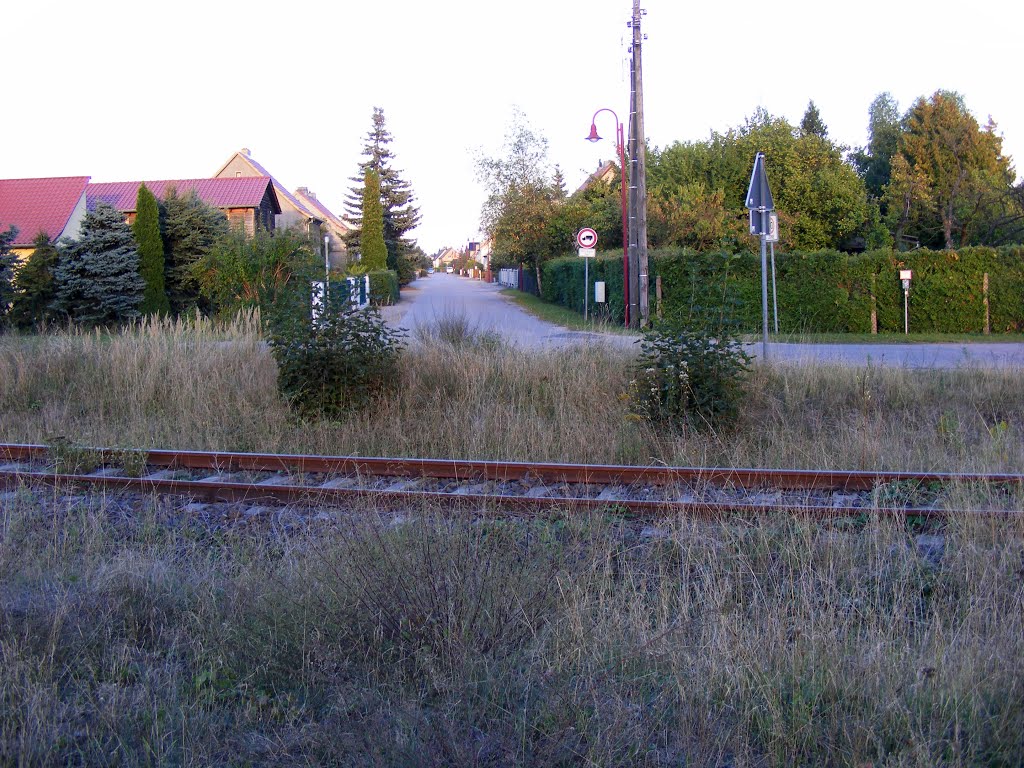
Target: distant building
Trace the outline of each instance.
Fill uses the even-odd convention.
[[[215,178],[240,178],[258,176],[265,176],[270,178],[282,208],[276,219],[276,227],[281,228],[298,227],[322,248],[323,238],[327,235],[329,256],[332,267],[343,267],[346,261],[345,235],[353,229],[352,225],[330,211],[305,187],[299,187],[293,194],[263,166],[253,158],[249,149],[243,148],[231,156],[214,175]]]
[[[80,227],[87,210],[86,193],[89,176],[74,177],[37,178],[0,180],[0,231],[6,231],[12,225],[19,230],[12,247],[12,252],[21,260],[27,259],[34,249],[33,244],[38,234],[45,233],[53,243],[61,237],[74,238],[79,237]]]
[[[223,211],[228,219],[229,226],[240,228],[251,236],[257,229],[273,231],[281,207],[269,176],[262,177],[131,181],[87,184],[86,195],[88,209],[93,211],[100,202],[108,204],[124,214],[127,222],[133,223],[136,213],[136,204],[139,187],[143,184],[159,199],[164,199],[171,190],[175,189],[178,195],[185,195],[194,191],[202,201]]]
[[[613,161],[607,161],[599,164],[598,168],[589,176],[584,181],[576,191],[577,194],[583,192],[596,183],[602,183],[610,186],[619,175],[619,170],[617,164]]]

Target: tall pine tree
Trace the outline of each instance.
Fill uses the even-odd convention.
[[[198,307],[205,312],[210,309],[209,304],[202,299],[194,265],[209,254],[215,243],[228,233],[227,219],[221,211],[203,202],[194,191],[180,197],[174,188],[165,197],[163,208],[164,219],[163,224],[165,264],[165,284],[171,310],[174,314],[184,314]]]
[[[140,311],[147,315],[157,314],[166,315],[170,313],[170,306],[165,288],[165,271],[163,243],[160,228],[160,214],[157,199],[145,184],[140,184],[138,192],[136,206],[136,217],[132,225],[132,229],[139,254],[140,274],[146,284]]]
[[[800,133],[802,137],[815,136],[822,139],[826,139],[828,134],[827,128],[821,117],[817,107],[811,99],[808,104],[800,125]]]
[[[131,230],[120,212],[105,203],[101,203],[84,217],[79,239],[69,243],[62,249],[55,273],[56,292],[54,309],[77,323],[88,326],[116,325],[138,318],[145,285],[139,273],[139,256]]]
[[[386,128],[383,110],[375,106],[372,119],[372,124],[363,153],[365,160],[359,164],[359,176],[349,179],[359,185],[351,188],[345,202],[345,209],[350,219],[361,229],[365,214],[362,208],[364,197],[366,171],[373,170],[380,180],[384,240],[387,251],[387,268],[399,271],[402,258],[415,247],[415,241],[406,238],[406,234],[417,226],[420,221],[419,208],[414,205],[415,197],[410,184],[402,179],[399,172],[392,167],[394,156],[389,147],[392,137]],[[348,247],[366,253],[361,243],[361,231],[357,227],[346,239]]]
[[[0,330],[7,325],[10,305],[14,297],[13,272],[15,257],[10,247],[18,233],[18,229],[11,225],[6,232],[0,232]]]
[[[18,269],[15,281],[17,289],[11,311],[11,319],[16,326],[22,329],[29,329],[46,323],[52,318],[51,305],[54,299],[54,273],[59,257],[58,249],[50,242],[49,236],[41,231],[33,242],[34,250],[24,264]]]
[[[389,255],[386,248],[384,236],[384,212],[381,200],[381,184],[377,173],[371,169],[367,169],[364,176],[364,190],[360,269],[364,271],[380,270],[390,268],[387,261]]]

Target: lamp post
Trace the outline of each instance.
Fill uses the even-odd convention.
[[[601,108],[594,113],[589,135],[586,140],[593,142],[601,140],[596,128],[596,116],[602,112],[608,112],[615,118],[617,131],[617,148],[620,164],[620,183],[623,245],[623,265],[624,277],[623,281],[625,312],[625,325],[628,329],[630,322],[630,287],[629,274],[627,196],[626,188],[624,131],[623,126],[615,112],[608,108]]]

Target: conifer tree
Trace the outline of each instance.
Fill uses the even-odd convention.
[[[18,269],[15,280],[16,292],[11,311],[11,319],[18,328],[29,329],[49,321],[52,317],[50,306],[54,299],[54,273],[59,257],[58,249],[50,242],[49,235],[40,231],[33,243],[34,250],[24,264]]]
[[[381,184],[377,173],[371,169],[366,169],[364,179],[364,189],[361,253],[360,268],[365,271],[381,270],[390,268],[387,263],[388,255],[384,237],[384,211],[380,197]]]
[[[812,100],[810,100],[800,125],[800,133],[802,137],[812,136],[816,136],[822,139],[826,139],[828,134],[827,128],[821,117],[818,109]]]
[[[171,189],[163,202],[164,262],[165,286],[171,310],[175,314],[187,313],[197,307],[205,312],[211,309],[201,296],[199,283],[194,272],[194,266],[210,252],[215,243],[228,233],[227,219],[221,211],[203,202],[194,191],[182,196],[178,196],[176,189]]]
[[[9,307],[14,297],[13,272],[15,257],[10,248],[18,233],[18,229],[11,225],[6,232],[0,232],[0,330],[8,324]]]
[[[405,235],[420,223],[420,209],[414,205],[415,196],[411,187],[392,166],[394,155],[389,147],[393,137],[386,129],[383,109],[374,107],[372,124],[363,153],[365,160],[359,164],[359,176],[349,179],[360,186],[352,187],[345,203],[346,213],[357,226],[346,238],[347,245],[354,250],[365,252],[361,245],[361,230],[363,216],[364,182],[366,170],[374,170],[380,179],[384,239],[387,251],[387,268],[399,271],[401,258],[415,246],[415,241],[408,239]]]
[[[84,217],[79,238],[63,246],[55,272],[55,310],[75,322],[88,326],[116,325],[138,318],[145,285],[139,273],[139,256],[131,230],[120,212],[105,203],[101,203]]]
[[[140,311],[147,315],[157,314],[166,315],[170,313],[170,306],[165,288],[165,271],[163,243],[160,230],[160,216],[158,203],[155,196],[144,184],[140,184],[138,192],[136,206],[136,217],[132,225],[132,229],[139,255],[140,274],[146,284]]]

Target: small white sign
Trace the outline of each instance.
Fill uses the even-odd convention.
[[[596,258],[596,249],[592,248],[579,248],[579,256],[583,258]]]
[[[779,232],[778,213],[773,212],[768,215],[768,231],[766,235],[766,242],[778,242],[779,238]]]
[[[594,299],[595,303],[603,303],[606,301],[605,294],[606,283],[602,281],[594,282]]]

